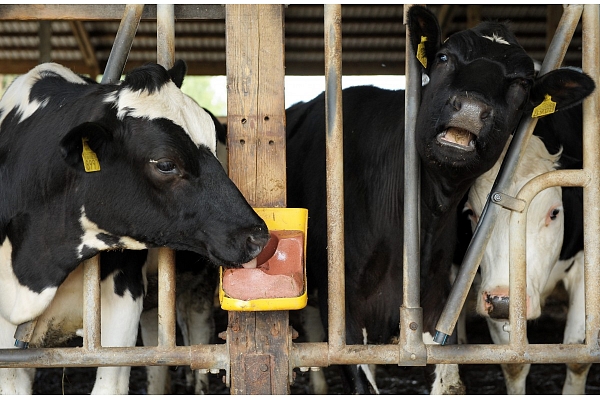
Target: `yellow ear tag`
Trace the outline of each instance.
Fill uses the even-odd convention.
[[[100,171],[100,166],[99,161],[96,154],[89,146],[87,142],[89,140],[86,138],[82,138],[82,143],[83,147],[82,156],[83,160],[84,168],[86,172],[93,172]]]
[[[534,108],[532,115],[532,118],[537,118],[545,116],[554,113],[556,106],[556,102],[552,101],[551,96],[546,94],[544,99],[541,104]]]
[[[416,58],[420,61],[424,68],[427,68],[427,59],[426,55],[425,42],[427,41],[427,37],[423,36],[421,36],[421,42],[418,44]]]

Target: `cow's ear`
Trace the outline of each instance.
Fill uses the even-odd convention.
[[[84,140],[87,144],[86,155],[95,156],[101,169],[103,159],[107,161],[111,149],[112,135],[108,129],[96,122],[86,122],[74,128],[65,135],[60,143],[60,151],[66,163],[78,170],[85,171],[83,156],[84,150]],[[89,149],[93,154],[89,153]]]
[[[175,83],[178,88],[181,88],[183,81],[187,71],[187,66],[183,60],[176,60],[172,68],[168,72],[170,76],[172,81]]]
[[[428,71],[434,59],[436,53],[441,45],[441,30],[437,19],[433,13],[426,8],[421,6],[412,6],[409,10],[407,16],[410,42],[415,54],[426,71]]]
[[[561,68],[552,71],[536,79],[530,93],[530,102],[532,108],[538,107],[545,102],[551,101],[555,103],[555,111],[563,110],[581,103],[584,99],[594,91],[595,85],[593,79],[586,74],[576,69],[570,68]]]

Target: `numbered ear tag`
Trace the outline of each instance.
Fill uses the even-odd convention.
[[[82,138],[82,143],[83,147],[82,156],[83,160],[84,168],[86,172],[93,172],[100,171],[100,166],[99,161],[96,154],[89,146],[87,142],[89,140],[86,138]]]
[[[420,61],[424,68],[427,68],[427,59],[426,55],[425,42],[427,41],[427,37],[423,36],[421,36],[421,42],[418,44],[416,58]]]
[[[544,99],[541,104],[534,108],[532,115],[532,118],[537,118],[545,116],[554,113],[556,108],[556,102],[552,101],[551,96],[546,94]]]

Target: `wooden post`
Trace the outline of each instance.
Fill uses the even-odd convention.
[[[253,207],[286,207],[284,67],[284,56],[283,5],[226,4],[226,35],[227,59],[229,175]],[[227,337],[230,357],[230,382],[231,394],[289,394],[289,356],[288,341],[289,311],[273,311],[269,312],[229,312]]]

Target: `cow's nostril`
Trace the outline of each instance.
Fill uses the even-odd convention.
[[[452,96],[449,100],[450,105],[457,111],[460,111],[462,107],[462,104],[460,100],[457,96]]]
[[[481,112],[480,117],[481,120],[487,119],[491,114],[491,112],[487,110],[485,110]]]
[[[489,304],[489,306],[487,309],[489,316],[494,319],[509,319],[509,296],[501,296],[487,295],[485,302]]]
[[[269,234],[259,233],[257,234],[250,234],[247,239],[247,246],[248,254],[254,259],[262,250],[267,243],[269,238]]]

